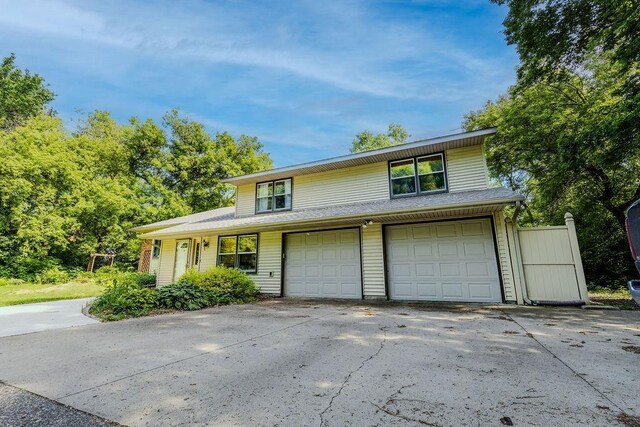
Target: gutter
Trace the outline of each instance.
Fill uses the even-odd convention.
[[[156,234],[141,234],[141,238],[156,238],[174,237],[199,233],[206,233],[221,230],[242,230],[243,228],[254,229],[261,227],[272,227],[295,225],[303,225],[310,222],[318,224],[338,221],[343,220],[352,220],[397,214],[407,214],[430,211],[488,205],[499,203],[507,204],[513,202],[520,203],[523,198],[522,196],[516,199],[500,199],[486,200],[482,202],[474,202],[458,203],[439,206],[433,209],[415,208],[414,207],[402,210],[394,210],[366,213],[360,213],[332,218],[325,220],[322,218],[313,218],[297,221],[274,223],[241,224],[236,227],[229,227],[187,230],[183,230],[172,233]]]

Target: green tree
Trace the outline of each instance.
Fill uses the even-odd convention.
[[[583,65],[594,52],[608,55],[612,61],[621,63],[624,68],[632,73],[633,79],[627,82],[636,86],[640,83],[638,66],[640,59],[640,3],[636,0],[492,0],[495,4],[506,5],[510,8],[504,23],[507,43],[516,45],[520,57],[519,76],[521,83],[529,84],[535,81],[560,78],[567,70],[577,72],[581,70]]]
[[[37,74],[32,74],[28,71],[23,71],[15,67],[15,54],[9,56],[4,58],[0,64],[0,131],[6,131],[12,129],[26,120],[42,112],[47,104],[53,100],[55,96],[44,83],[43,78]]]
[[[621,283],[632,272],[624,230],[624,211],[640,194],[640,138],[627,120],[637,106],[619,90],[625,83],[620,77],[620,64],[612,62],[608,57],[591,57],[583,63],[584,69],[581,73],[565,73],[564,79],[553,82],[541,82],[513,88],[496,102],[489,102],[482,110],[468,114],[463,125],[468,130],[497,126],[497,134],[487,140],[487,160],[492,174],[514,189],[528,195],[531,215],[524,218],[535,223],[559,223],[565,210],[575,213],[581,243],[585,256],[585,266],[591,283]]]
[[[388,125],[388,131],[384,134],[377,134],[375,135],[366,130],[359,133],[352,142],[351,152],[355,153],[383,148],[406,143],[406,142],[410,135],[401,125],[393,123]]]
[[[263,147],[256,138],[243,135],[237,140],[225,131],[212,136],[207,133],[203,125],[180,116],[176,109],[164,116],[164,121],[169,133],[167,140],[165,173],[163,173],[165,186],[180,196],[194,212],[232,205],[234,196],[231,186],[221,183],[221,179],[231,176],[256,172],[271,168],[272,162],[268,154],[262,151]]]

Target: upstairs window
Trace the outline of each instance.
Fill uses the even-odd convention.
[[[404,195],[411,195],[416,194],[415,169],[415,163],[413,159],[392,162],[390,165],[391,187],[393,196]]]
[[[256,191],[256,212],[259,213],[290,210],[292,206],[292,182],[291,178],[267,182],[257,184]]]
[[[447,187],[445,165],[443,154],[438,154],[419,157],[390,162],[389,166],[390,170],[390,181],[391,197],[409,196],[413,195],[447,191]]]

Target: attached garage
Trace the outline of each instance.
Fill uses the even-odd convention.
[[[360,240],[359,229],[343,229],[337,230],[286,234],[284,252],[284,295],[297,297],[362,299]]]
[[[450,301],[463,302],[502,302],[502,295],[491,222],[487,217],[467,220],[424,223],[386,226],[385,231],[385,246],[387,264],[389,299],[398,300]]]

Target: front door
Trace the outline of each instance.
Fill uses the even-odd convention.
[[[173,281],[176,281],[185,273],[188,266],[189,257],[189,253],[190,239],[185,239],[181,240],[177,240],[176,248],[175,261],[174,274]]]

